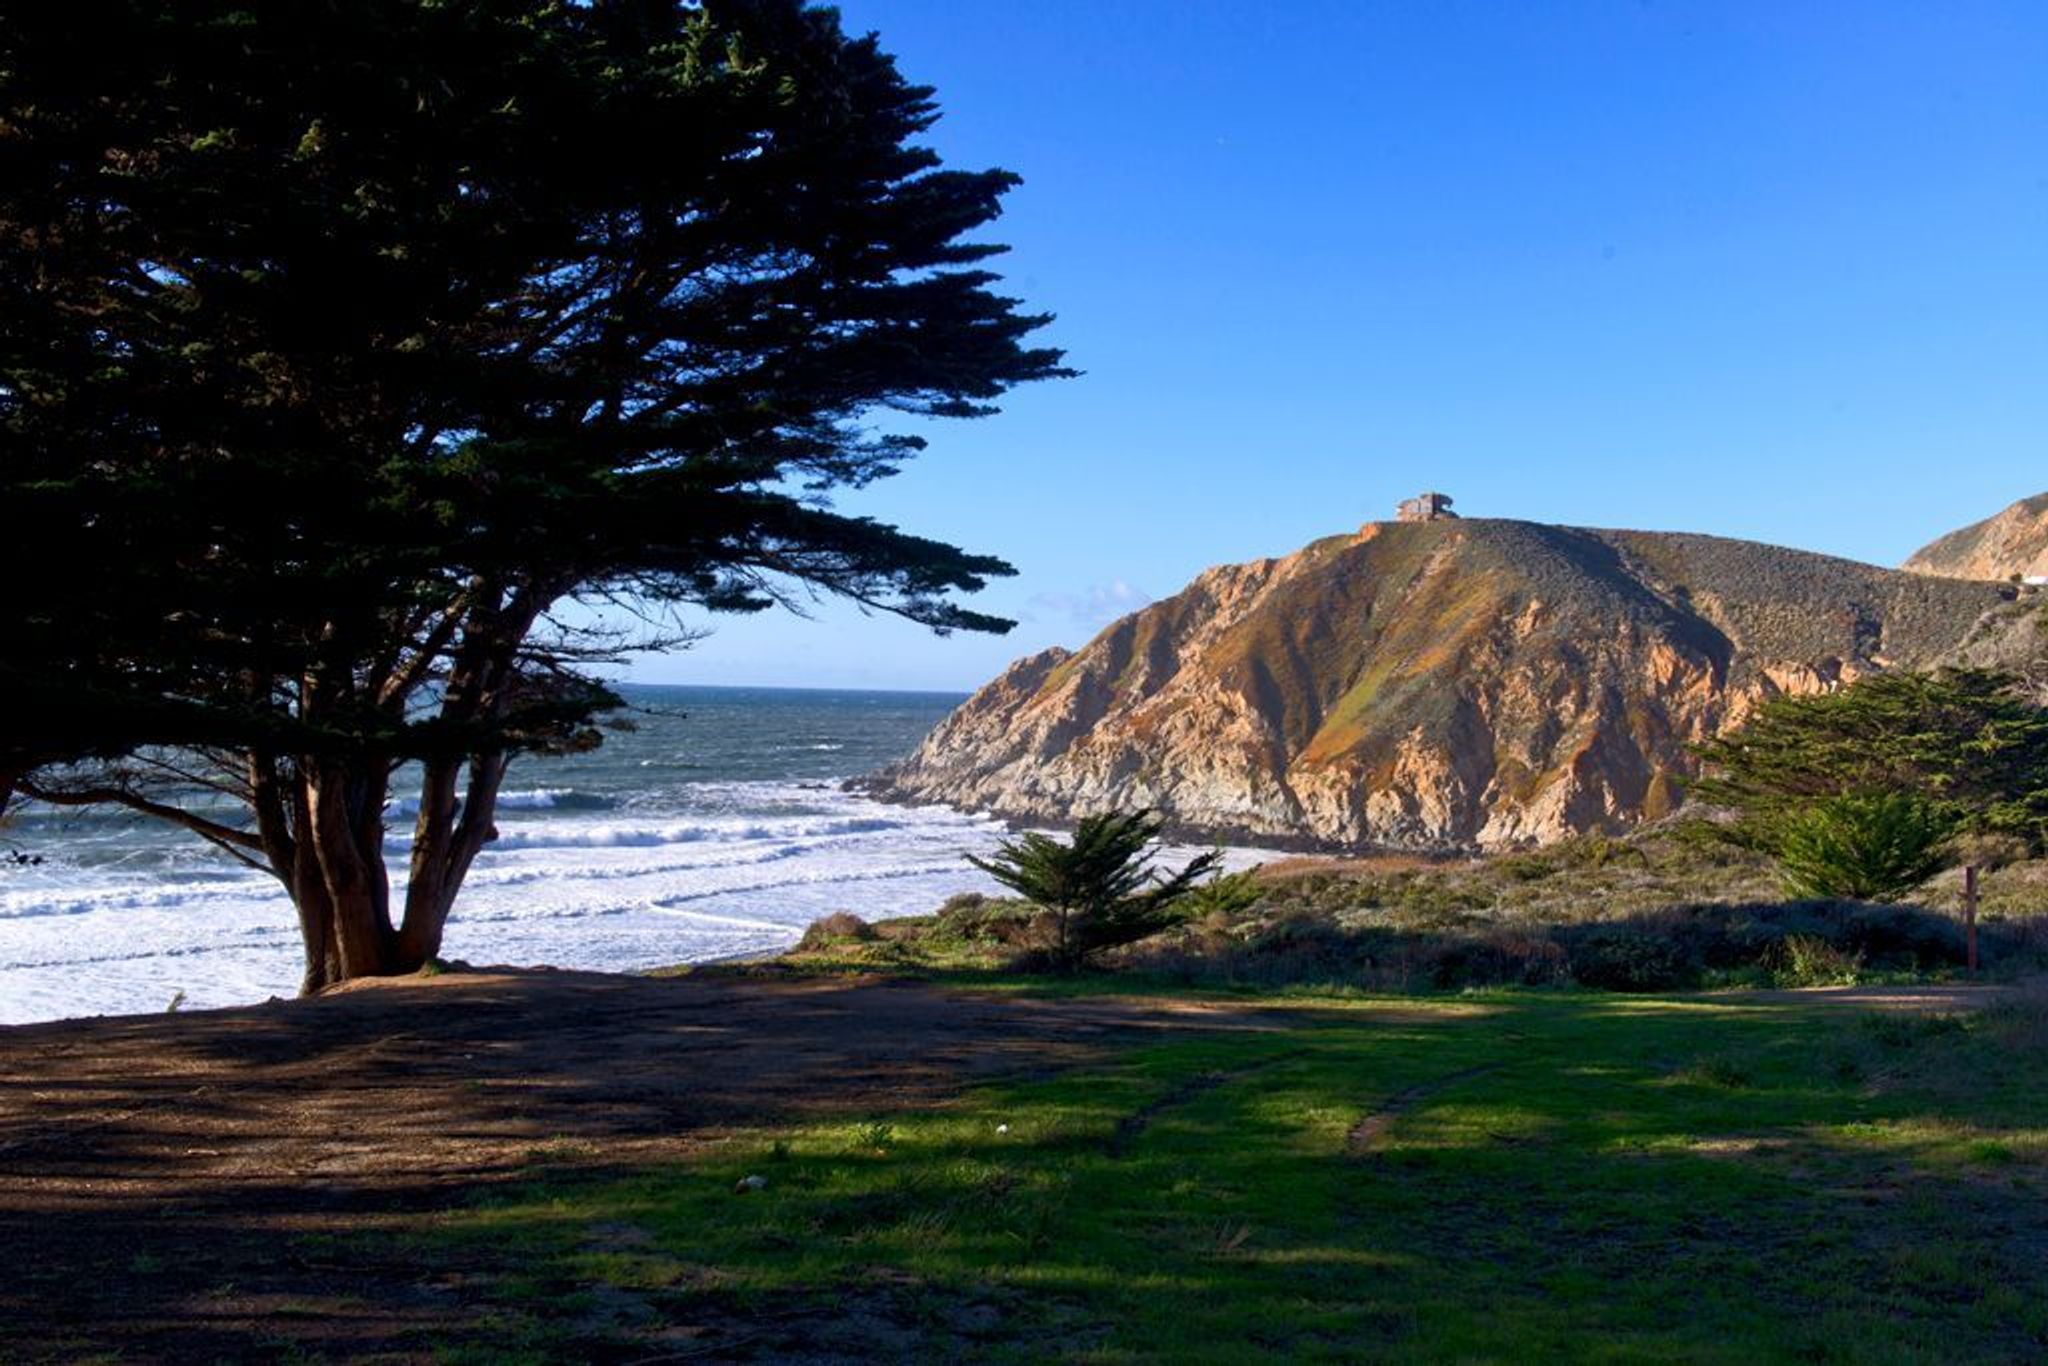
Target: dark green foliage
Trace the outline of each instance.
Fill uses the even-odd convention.
[[[1134,941],[1167,926],[1174,919],[1176,906],[1221,860],[1217,852],[1200,855],[1175,874],[1163,877],[1152,870],[1148,849],[1164,826],[1149,810],[1122,815],[1096,815],[1081,820],[1069,842],[1033,832],[1003,844],[990,860],[968,855],[968,861],[1053,916],[1053,941],[1047,951],[1054,966],[1070,971],[1101,950]]]
[[[1066,373],[983,263],[1002,249],[972,236],[997,215],[1009,172],[948,170],[918,141],[938,117],[931,90],[906,82],[872,39],[846,36],[832,11],[779,0],[234,5],[83,1],[10,7],[0,25],[0,491],[8,653],[0,674],[0,790],[35,765],[173,744],[98,773],[45,775],[28,790],[51,801],[115,800],[180,822],[285,884],[308,936],[308,985],[425,962],[490,822],[505,766],[516,753],[588,747],[613,696],[583,665],[689,638],[682,610],[753,611],[817,589],[947,630],[1006,627],[955,602],[1007,565],[828,507],[827,492],[888,476],[924,445],[875,415],[977,417],[1012,385]],[[393,769],[410,760],[424,772],[402,920],[391,917],[380,816]],[[626,607],[645,627],[598,631],[555,609],[573,602]],[[248,819],[224,822],[181,805],[196,785],[244,803]]]
[[[1670,937],[1648,931],[1620,926],[1603,926],[1581,935],[1568,954],[1570,976],[1582,985],[1621,991],[1651,991],[1677,987],[1697,979],[1698,965],[1690,962],[1681,946]]]
[[[1733,813],[1734,823],[1720,828],[1726,838],[1774,855],[1788,820],[1815,800],[1855,793],[1909,792],[1933,804],[1964,832],[1992,831],[2019,835],[2038,851],[2048,839],[2048,712],[2030,702],[2010,675],[1978,670],[1948,670],[1936,674],[1878,674],[1832,694],[1772,699],[1736,732],[1697,747],[1708,773],[1692,786],[1692,798]]]
[[[1945,866],[1941,846],[1955,832],[1956,820],[1949,809],[1915,792],[1850,793],[1813,799],[1804,806],[1768,816],[1767,829],[1788,890],[1794,897],[1889,900],[1915,888]]]
[[[1917,973],[1958,965],[1964,960],[1961,933],[1951,917],[1909,907],[1830,900],[1783,903],[1685,905],[1580,923],[1516,923],[1473,917],[1461,924],[1420,925],[1411,919],[1338,918],[1289,901],[1284,893],[1267,899],[1261,917],[1235,926],[1193,925],[1130,947],[1118,962],[1165,972],[1191,981],[1270,985],[1309,982],[1398,990],[1459,989],[1503,985],[1576,985],[1623,991],[1649,991],[1746,981],[1804,985],[1840,981],[1862,972]],[[1997,922],[1981,932],[1986,961],[2037,962],[2045,945],[2030,922]]]
[[[1804,935],[1789,935],[1779,942],[1764,963],[1780,985],[1791,987],[1809,987],[1853,984],[1859,977],[1864,965],[1861,950],[1846,950],[1818,936]]]

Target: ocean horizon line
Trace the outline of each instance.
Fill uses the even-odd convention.
[[[975,693],[973,688],[938,688],[811,686],[780,684],[712,683],[670,683],[627,678],[606,681],[615,687],[683,692],[693,691],[708,693],[783,693],[816,696],[877,696],[966,699]]]

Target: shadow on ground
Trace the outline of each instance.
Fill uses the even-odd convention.
[[[342,1356],[397,1349],[430,1331],[445,1341],[462,1305],[459,1276],[427,1275],[389,1238],[380,1254],[322,1252],[332,1239],[410,1226],[538,1165],[563,1164],[596,1179],[696,1152],[731,1129],[837,1114],[899,1111],[942,1102],[970,1083],[1059,1071],[1149,1031],[1267,1029],[1269,1017],[1249,1010],[1113,1000],[1055,1002],[952,994],[917,984],[660,979],[562,972],[486,972],[382,984],[311,1000],[232,1010],[70,1021],[0,1030],[0,1233],[13,1268],[0,1277],[0,1337],[11,1356],[66,1358],[94,1350],[132,1359],[243,1359],[290,1350]]]

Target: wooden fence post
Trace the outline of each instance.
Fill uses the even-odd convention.
[[[1974,864],[1967,864],[1964,869],[1964,924],[1966,944],[1966,963],[1968,972],[1975,974],[1978,969],[1977,919],[1978,897],[1978,867]]]

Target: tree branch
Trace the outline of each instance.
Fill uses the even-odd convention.
[[[252,833],[212,821],[185,810],[116,788],[93,788],[77,790],[51,789],[31,780],[22,780],[18,790],[34,799],[55,806],[81,806],[111,803],[125,806],[190,830],[218,844],[231,845],[261,853],[266,851],[262,840]]]

